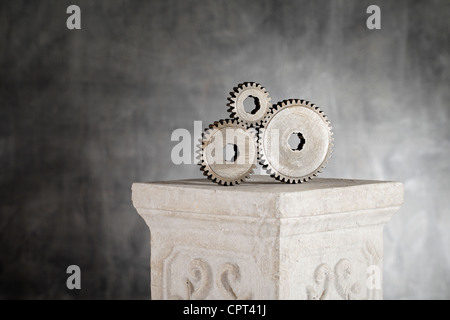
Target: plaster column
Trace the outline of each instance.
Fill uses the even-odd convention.
[[[307,183],[291,185],[278,182],[267,176],[254,176],[249,181],[238,186],[223,187],[204,179],[143,183],[133,183],[132,196],[134,206],[150,228],[151,238],[151,299],[382,299],[383,227],[403,203],[403,184],[398,182],[335,179],[317,178]]]

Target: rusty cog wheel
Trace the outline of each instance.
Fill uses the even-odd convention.
[[[247,179],[256,167],[258,160],[258,146],[256,129],[252,128],[248,128],[243,124],[234,119],[228,119],[215,122],[206,129],[202,136],[198,150],[200,161],[199,165],[205,176],[219,184],[227,186],[239,184]],[[234,156],[229,156],[230,151]]]
[[[259,133],[259,159],[262,166],[270,175],[278,180],[288,183],[300,183],[309,181],[318,175],[325,167],[331,155],[333,146],[333,140],[330,122],[320,109],[309,101],[294,99],[289,99],[275,105],[263,121]]]
[[[238,121],[243,123],[248,127],[254,127],[260,125],[262,121],[267,115],[271,107],[271,99],[268,93],[264,87],[257,83],[251,82],[244,82],[235,87],[228,98],[227,107],[228,105],[231,118],[237,119]],[[244,101],[249,98],[253,99],[254,109],[249,112],[245,111]]]

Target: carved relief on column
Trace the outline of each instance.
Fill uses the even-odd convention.
[[[381,259],[378,251],[373,244],[368,243],[362,249],[366,260],[364,264],[357,263],[348,258],[341,258],[335,263],[333,269],[328,263],[320,263],[315,269],[313,275],[313,280],[314,284],[306,286],[307,300],[324,300],[328,298],[332,289],[341,298],[345,300],[351,300],[372,299],[376,298],[377,289],[381,289],[381,278],[378,279],[380,288],[375,287],[369,287],[370,277],[375,276],[381,277],[381,275],[372,275],[367,272],[375,267],[381,270],[379,264]],[[363,288],[368,288],[364,292]]]
[[[228,299],[232,300],[243,299],[252,299],[258,296],[260,283],[260,274],[258,269],[251,256],[234,252],[222,250],[212,250],[175,246],[168,257],[163,261],[164,275],[163,281],[164,287],[164,299],[171,299],[199,300],[206,299]]]
[[[187,272],[188,274],[185,279],[185,290],[183,296],[188,300],[198,300],[205,299],[209,293],[211,285],[211,269],[207,262],[201,259],[193,259],[189,264]],[[174,295],[169,298],[174,299],[184,299],[179,295]]]
[[[335,278],[335,288],[337,292],[341,297],[342,299],[347,300],[352,300],[361,299],[359,295],[361,291],[361,284],[358,282],[352,280],[353,267],[348,259],[342,258],[344,259],[339,260],[335,266],[334,270]]]
[[[316,285],[307,286],[307,300],[324,300],[328,297],[329,289],[330,285],[333,279],[333,272],[330,267],[326,263],[322,263],[315,269],[313,278]]]

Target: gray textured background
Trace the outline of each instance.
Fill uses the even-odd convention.
[[[405,204],[385,229],[384,298],[450,298],[450,129],[449,125],[450,1],[126,1],[0,1],[0,298],[147,298],[149,294],[149,230],[132,206],[130,187],[133,181],[160,180],[201,176],[196,166],[174,166],[170,160],[172,130],[179,128],[193,129],[193,120],[203,120],[205,125],[226,116],[226,98],[231,88],[242,81],[257,81],[267,87],[274,101],[297,97],[312,100],[327,113],[334,127],[336,145],[332,160],[322,176],[403,181],[405,185]],[[66,266],[77,263],[82,269],[82,291],[74,292],[65,289]],[[82,9],[82,31],[69,31],[66,27],[66,7],[77,3]],[[366,7],[377,3],[382,9],[382,30],[370,31],[366,28]]]

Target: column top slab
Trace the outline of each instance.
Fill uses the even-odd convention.
[[[133,205],[138,209],[143,209],[216,215],[283,218],[307,216],[315,216],[334,213],[348,212],[382,208],[399,207],[403,204],[403,183],[399,182],[324,178],[317,178],[302,184],[285,184],[263,175],[256,175],[241,185],[233,186],[220,186],[206,179],[195,179],[140,183],[132,183],[132,195]]]

